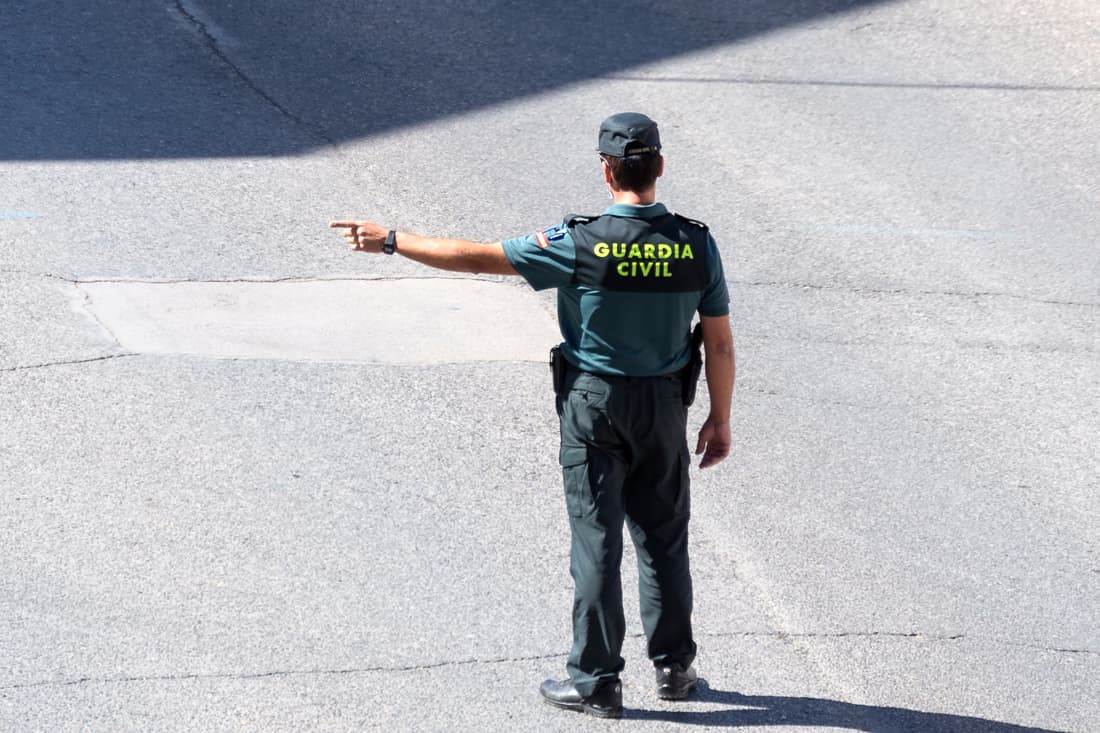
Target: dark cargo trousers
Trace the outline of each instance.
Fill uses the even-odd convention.
[[[624,519],[628,526],[637,554],[641,619],[648,642],[648,654],[655,664],[678,662],[687,667],[694,659],[696,649],[691,631],[692,589],[688,558],[689,474],[690,456],[686,441],[686,415],[679,377],[623,377],[601,376],[570,370],[557,403],[561,429],[560,457],[571,530],[571,574],[574,580],[573,646],[566,666],[579,693],[588,696],[605,681],[617,679],[625,664],[621,652],[625,629],[620,573]]]

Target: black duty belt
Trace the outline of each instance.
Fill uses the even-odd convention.
[[[628,383],[651,380],[681,381],[683,388],[683,398],[685,406],[690,406],[694,401],[697,386],[702,368],[702,356],[701,347],[702,341],[701,324],[697,324],[690,336],[691,346],[689,362],[685,367],[665,374],[652,376],[632,376],[596,373],[582,369],[568,361],[558,345],[551,349],[549,362],[555,394],[561,395],[564,389],[565,375],[569,372],[588,374],[609,382],[623,382]]]
[[[677,380],[681,378],[686,367],[665,374],[642,376],[602,373],[583,369],[573,364],[565,359],[566,367],[568,371],[585,374],[609,381],[619,381],[670,380]]]

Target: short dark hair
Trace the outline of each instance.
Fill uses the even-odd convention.
[[[654,186],[660,170],[661,156],[650,154],[620,156],[602,155],[601,158],[609,165],[615,186],[620,190],[631,191],[636,193],[645,191]]]

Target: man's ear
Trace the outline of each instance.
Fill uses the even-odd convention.
[[[663,176],[664,170],[665,160],[663,156],[659,156],[659,165],[657,173],[657,177]]]
[[[606,185],[607,185],[614,190],[618,190],[615,185],[610,166],[606,161],[601,159],[602,168]]]

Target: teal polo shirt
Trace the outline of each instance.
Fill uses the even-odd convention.
[[[673,372],[684,367],[689,359],[688,331],[695,312],[707,317],[729,315],[729,297],[720,257],[712,236],[707,235],[707,283],[705,289],[697,292],[653,293],[611,291],[576,284],[573,277],[576,264],[575,245],[569,228],[563,224],[536,233],[504,240],[503,247],[508,260],[521,276],[537,291],[556,287],[559,325],[563,339],[562,350],[568,360],[583,370],[603,374],[634,376],[654,376]],[[668,210],[662,203],[644,206],[614,204],[604,212],[605,216],[645,219],[668,215]]]

